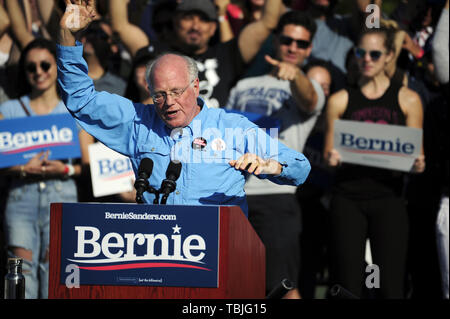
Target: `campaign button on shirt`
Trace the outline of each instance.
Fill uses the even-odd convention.
[[[212,150],[217,151],[222,151],[226,149],[226,144],[224,140],[220,138],[216,138],[211,142],[211,146]]]
[[[202,137],[197,137],[199,138],[195,138],[192,143],[192,148],[196,150],[201,150],[205,149],[205,148],[207,144],[207,140]]]

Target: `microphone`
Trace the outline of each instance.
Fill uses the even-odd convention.
[[[149,185],[148,179],[150,176],[152,172],[153,168],[153,161],[149,158],[143,158],[141,162],[140,163],[138,170],[138,177],[134,184],[134,186],[136,190],[136,202],[139,203],[144,203],[143,197],[143,193],[148,189]]]
[[[331,298],[334,299],[359,299],[359,298],[343,287],[337,284],[336,284],[330,288],[329,293]]]
[[[176,182],[175,182],[179,177],[181,172],[182,166],[181,162],[175,162],[171,161],[167,169],[166,174],[166,179],[164,179],[161,185],[161,193],[164,194],[161,200],[161,204],[166,204],[167,199],[170,193],[172,193],[176,188]]]
[[[266,299],[282,299],[288,292],[294,288],[293,284],[289,279],[285,278],[276,286],[272,289],[266,297]]]

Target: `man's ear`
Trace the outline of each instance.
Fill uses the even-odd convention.
[[[199,78],[196,78],[193,83],[194,92],[195,92],[197,98],[199,95],[200,88],[199,85]]]

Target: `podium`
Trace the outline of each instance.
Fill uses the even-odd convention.
[[[178,206],[123,204],[52,203],[51,208],[50,227],[49,298],[54,299],[245,299],[265,298],[265,248],[256,233],[238,206]]]

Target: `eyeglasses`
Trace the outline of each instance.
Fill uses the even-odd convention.
[[[162,103],[166,101],[167,97],[167,96],[171,96],[174,99],[176,99],[180,97],[194,81],[193,79],[185,88],[181,89],[175,89],[168,92],[157,92],[152,95],[151,96],[153,100],[154,103]]]
[[[375,62],[376,61],[382,56],[384,52],[379,50],[375,50],[367,51],[361,48],[355,48],[354,51],[355,56],[359,59],[363,59],[366,55],[368,52],[371,59],[371,60]]]
[[[33,63],[29,63],[25,65],[25,70],[30,73],[36,73],[37,71],[37,64]],[[40,68],[45,72],[47,72],[51,67],[52,66],[51,63],[45,61],[41,61],[40,64]]]
[[[309,47],[310,46],[310,42],[305,40],[296,40],[290,37],[284,35],[280,35],[279,38],[281,44],[284,45],[291,45],[293,41],[295,41],[298,48],[303,49],[305,49]]]

